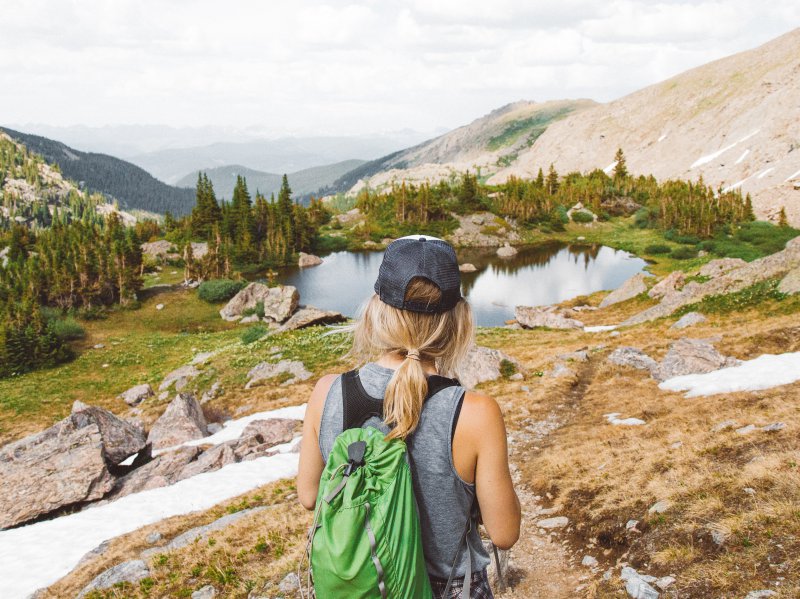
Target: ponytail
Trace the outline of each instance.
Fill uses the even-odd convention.
[[[408,350],[402,364],[396,369],[387,386],[384,398],[384,420],[392,429],[387,435],[386,439],[399,438],[404,439],[416,428],[428,389],[427,379],[421,364],[419,350]]]

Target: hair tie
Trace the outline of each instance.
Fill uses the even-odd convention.
[[[413,349],[407,351],[406,358],[412,359],[418,361],[420,361],[420,355],[419,350]]]

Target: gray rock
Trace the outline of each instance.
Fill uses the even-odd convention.
[[[140,429],[102,409],[79,405],[77,410],[65,419],[45,430],[0,448],[0,529],[22,523],[66,505],[99,499],[113,488],[114,478],[108,470],[110,465],[118,464],[144,447],[144,434]]]
[[[649,583],[647,579],[654,581],[655,577],[649,577],[641,575],[633,568],[627,566],[622,568],[621,578],[626,584],[626,591],[631,598],[636,599],[658,599],[659,593]]]
[[[211,351],[207,352],[202,352],[195,355],[191,361],[189,365],[203,365],[207,363],[211,358],[215,356],[217,352]]]
[[[150,572],[143,560],[130,560],[117,565],[105,571],[92,580],[87,586],[82,589],[78,596],[79,599],[93,591],[106,589],[123,582],[135,583],[149,576]]]
[[[782,430],[786,428],[786,424],[782,422],[776,422],[762,427],[762,431],[767,432],[777,432]]]
[[[147,383],[138,385],[131,388],[119,395],[119,398],[125,401],[129,406],[135,406],[150,397],[154,396],[153,388]]]
[[[699,275],[712,278],[717,277],[730,271],[747,265],[747,262],[738,258],[724,258],[712,260],[699,269]]]
[[[657,369],[658,365],[656,361],[639,349],[632,347],[623,346],[618,348],[608,356],[608,361],[616,365],[625,366],[647,371],[652,373]]]
[[[257,458],[267,454],[268,450],[277,445],[291,441],[298,425],[298,421],[290,419],[274,418],[276,419],[256,420],[247,425],[240,436],[235,452],[237,458],[244,461]]]
[[[785,294],[790,295],[800,293],[800,266],[790,271],[780,282],[778,286],[778,291]]]
[[[177,388],[179,383],[184,386],[188,380],[196,377],[201,373],[194,365],[190,364],[182,366],[166,375],[159,387],[159,391],[164,391],[169,389],[174,383],[176,386],[176,390],[181,391]]]
[[[298,576],[295,572],[291,572],[279,583],[278,590],[283,593],[292,593],[296,591],[300,588],[300,581]]]
[[[652,320],[669,315],[683,306],[695,303],[711,295],[730,294],[746,288],[754,284],[771,278],[784,277],[791,271],[800,267],[800,243],[795,239],[787,243],[786,249],[734,269],[704,283],[689,283],[681,291],[666,295],[659,304],[631,317],[624,322],[622,326],[628,326]]]
[[[343,322],[347,319],[344,315],[338,312],[322,310],[312,306],[307,306],[300,309],[291,316],[278,330],[280,332],[299,329],[310,326]]]
[[[554,329],[583,329],[584,325],[581,321],[567,317],[557,311],[557,306],[532,307],[526,306],[515,306],[515,318],[519,324],[526,328],[544,327]]]
[[[153,544],[158,543],[162,538],[162,534],[159,532],[155,532],[148,534],[146,538],[146,542],[152,545]]]
[[[578,351],[558,355],[557,358],[564,361],[583,362],[587,362],[589,357],[587,349],[577,350]]]
[[[162,449],[179,445],[187,441],[201,438],[207,436],[207,425],[200,405],[192,394],[181,393],[170,403],[165,411],[154,424],[146,441],[156,449]]]
[[[211,585],[207,585],[197,590],[191,594],[191,599],[214,599],[217,594],[216,589]]]
[[[506,242],[505,245],[497,249],[496,253],[498,257],[505,258],[509,258],[515,256],[518,252],[518,250]]]
[[[620,287],[613,291],[601,301],[600,308],[604,308],[633,298],[647,290],[645,279],[646,275],[642,273],[638,273],[623,283]]]
[[[127,495],[145,490],[167,486],[180,480],[180,475],[184,468],[200,455],[202,449],[191,446],[186,446],[162,454],[146,464],[134,470],[117,480],[112,492],[107,496],[107,500],[114,500]]]
[[[665,499],[666,500],[661,500],[652,505],[648,510],[648,513],[652,514],[655,513],[663,513],[667,511],[672,505],[670,501]]]
[[[655,585],[663,591],[667,590],[670,586],[676,582],[675,578],[671,576],[666,576],[660,578],[655,581]]]
[[[520,363],[500,350],[474,345],[467,354],[459,372],[459,381],[467,388],[472,388],[483,382],[496,380],[501,377],[500,366],[504,359],[514,364],[521,371]]]
[[[751,591],[745,596],[745,599],[765,599],[769,597],[777,596],[779,594],[775,591],[771,590],[757,590]]]
[[[736,433],[740,435],[747,435],[756,430],[756,426],[751,424],[740,428],[736,429]]]
[[[585,555],[583,558],[581,563],[583,566],[592,568],[598,566],[599,563],[597,559],[589,555]]]
[[[245,386],[245,389],[249,389],[255,384],[264,380],[273,378],[283,373],[290,374],[292,377],[282,383],[284,385],[292,384],[309,379],[313,375],[305,367],[301,361],[282,360],[276,363],[262,362],[257,365],[248,372],[248,381]]]
[[[477,271],[477,268],[471,263],[464,263],[460,265],[459,264],[459,268],[460,272],[465,273],[473,272]]]
[[[684,285],[685,275],[682,271],[673,271],[651,288],[648,292],[648,296],[654,299],[658,299],[675,292]]]
[[[207,426],[207,431],[209,435],[213,435],[220,431],[223,427],[222,424],[218,423],[214,422],[216,423],[209,423]]]
[[[315,255],[301,252],[299,254],[298,266],[302,268],[311,267],[319,265],[323,263],[322,259]]]
[[[729,537],[729,533],[725,530],[718,527],[710,527],[709,529],[712,540],[714,544],[721,547],[726,543]]]
[[[145,559],[155,554],[178,549],[188,546],[198,540],[202,541],[207,539],[212,533],[220,531],[224,529],[246,516],[251,515],[269,509],[268,507],[260,506],[239,511],[222,517],[207,525],[196,527],[189,530],[176,537],[166,545],[162,547],[148,549],[142,552],[141,557]]]
[[[181,480],[192,477],[196,475],[217,470],[236,461],[236,457],[231,447],[227,444],[219,444],[205,451],[195,460],[189,463],[181,470],[177,476],[177,480]]]
[[[575,372],[571,369],[563,362],[557,361],[553,365],[551,369],[545,373],[545,376],[552,378],[556,378],[569,377],[575,376]]]
[[[215,381],[208,390],[203,393],[201,397],[201,404],[208,402],[222,394],[223,391],[221,385],[220,381]]]
[[[256,314],[251,314],[251,315],[243,317],[239,320],[240,325],[241,324],[248,324],[260,322],[260,317]]]
[[[163,240],[152,242],[148,242],[141,244],[142,253],[152,258],[163,259],[167,258],[168,255],[176,253],[176,249],[170,241]]]
[[[553,529],[566,527],[569,523],[569,519],[564,516],[557,516],[559,517],[548,518],[537,521],[537,527],[545,529]]]
[[[284,286],[271,288],[260,283],[251,283],[234,296],[220,312],[221,317],[228,321],[235,321],[241,318],[245,310],[254,309],[259,302],[263,302],[265,316],[276,322],[283,323],[295,310],[299,302],[299,294],[296,288],[292,286]]]
[[[705,316],[697,312],[689,312],[683,316],[670,327],[672,329],[683,329],[706,321],[707,319]]]
[[[630,519],[626,524],[626,530],[630,530],[635,529],[639,522],[638,520]]]
[[[724,431],[733,428],[738,427],[738,423],[733,420],[726,420],[719,423],[712,428],[710,432],[716,433]]]
[[[737,365],[739,361],[734,358],[726,357],[719,353],[708,340],[683,338],[672,344],[667,354],[652,375],[658,380],[663,381],[677,376],[706,373],[720,369]]]
[[[77,563],[75,567],[76,569],[101,556],[106,553],[110,545],[110,540],[105,540],[99,545],[82,556],[78,563]]]

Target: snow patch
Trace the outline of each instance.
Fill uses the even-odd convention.
[[[784,182],[788,182],[794,179],[799,176],[800,176],[800,170],[798,170],[798,171],[788,177]]]
[[[756,130],[733,143],[713,153],[703,156],[694,162],[690,167],[691,169],[708,163],[739,144],[749,139],[759,132],[760,128]]]
[[[723,192],[726,192],[734,190],[742,186],[750,177],[746,177],[746,178],[723,189]]]
[[[663,134],[658,138],[657,142],[660,142],[667,138],[667,134]]]
[[[113,502],[54,519],[0,532],[0,578],[3,582],[3,597],[7,599],[25,598],[39,588],[48,586],[71,571],[83,555],[104,541],[170,517],[208,509],[221,502],[279,479],[296,476],[299,456],[294,453],[279,453],[272,456],[231,464],[213,472],[204,473],[166,487],[148,490],[121,498]],[[290,451],[294,443],[288,443],[278,447],[284,452]]]
[[[618,163],[618,161],[614,161],[605,168],[603,170],[604,173],[608,174],[615,168]]]
[[[620,413],[610,413],[604,415],[604,416],[610,424],[617,426],[640,426],[646,424],[646,422],[637,418],[633,418],[619,419]]]
[[[746,361],[737,366],[722,369],[708,373],[679,376],[666,380],[659,385],[659,389],[673,391],[686,391],[686,397],[707,396],[722,393],[763,390],[800,381],[800,352],[774,355],[766,354],[752,360]]]
[[[611,331],[617,329],[619,325],[599,325],[595,326],[584,326],[583,331],[589,333],[602,332]]]
[[[775,170],[775,167],[769,167],[757,175],[757,179],[761,179],[771,172]]]
[[[749,134],[745,136],[736,142],[737,143],[741,143],[749,139],[755,135],[760,131],[760,127]]]
[[[740,164],[749,153],[750,151],[750,149],[746,149],[736,161],[735,164]]]

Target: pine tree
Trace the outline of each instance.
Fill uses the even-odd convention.
[[[613,177],[615,181],[619,181],[623,180],[629,176],[627,168],[626,161],[622,148],[619,148],[616,153],[614,159],[616,163],[613,170]]]
[[[789,226],[787,215],[784,207],[782,206],[779,213],[778,224],[779,227],[785,228]]]
[[[538,171],[538,172],[535,183],[538,188],[543,189],[544,189],[545,185],[545,183],[543,171],[541,167],[540,167]]]
[[[549,169],[547,177],[546,186],[547,190],[550,195],[555,195],[559,188],[559,181],[558,174],[553,164],[551,162]]]

